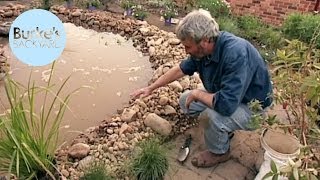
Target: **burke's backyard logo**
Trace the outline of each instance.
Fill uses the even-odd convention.
[[[22,30],[18,27],[13,27],[14,39],[14,48],[59,48],[62,46],[58,44],[57,45],[57,40],[61,39],[60,38],[59,31],[54,27],[50,29],[44,30],[39,29],[37,26],[35,30]]]
[[[33,9],[35,10],[30,10],[23,13],[14,21],[10,29],[9,38],[9,43],[14,55],[20,60],[25,63],[32,66],[41,66],[46,65],[57,59],[62,53],[65,46],[66,40],[66,36],[63,25],[59,18],[50,12],[45,10],[37,9]]]

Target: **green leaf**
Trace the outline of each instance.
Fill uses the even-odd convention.
[[[271,161],[271,166],[270,164],[271,168],[271,169],[273,173],[277,173],[277,168],[275,163],[272,159]]]
[[[261,179],[264,180],[274,175],[274,173],[272,172],[270,172],[266,174],[265,175],[265,176]]]
[[[278,176],[280,175],[276,174],[272,177],[272,180],[278,180]]]

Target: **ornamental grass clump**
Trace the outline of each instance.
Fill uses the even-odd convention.
[[[134,157],[131,163],[131,169],[133,173],[134,176],[139,180],[156,180],[163,179],[164,176],[169,166],[168,160],[166,156],[166,151],[164,147],[160,144],[159,140],[155,139],[151,139],[143,142],[137,147],[139,147],[137,152]]]
[[[28,83],[26,87],[16,82],[9,77],[5,78],[5,90],[10,107],[9,111],[0,116],[0,174],[6,174],[9,176],[19,179],[38,179],[42,177],[47,177],[51,179],[56,179],[55,172],[57,172],[54,161],[54,151],[57,149],[60,124],[62,119],[71,95],[73,92],[61,99],[60,95],[69,78],[65,80],[55,93],[51,88],[55,87],[51,84],[52,70],[48,81],[45,86],[36,86],[34,82],[31,82],[31,74]],[[39,94],[43,95],[43,103],[39,111],[36,107],[36,100]],[[53,62],[52,69],[55,67]],[[53,108],[57,105],[58,109]]]

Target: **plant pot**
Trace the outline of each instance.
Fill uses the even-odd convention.
[[[126,10],[125,13],[126,16],[132,16],[133,10],[130,8]]]
[[[72,8],[73,3],[71,2],[73,1],[70,0],[66,1],[66,7],[68,8]]]
[[[88,9],[91,10],[96,10],[96,7],[94,6],[89,6]]]
[[[166,26],[170,26],[172,24],[171,19],[172,18],[166,18],[164,21]]]

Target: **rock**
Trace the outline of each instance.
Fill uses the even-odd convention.
[[[155,47],[151,46],[150,48],[149,46],[149,52],[150,56],[151,56],[155,55],[155,51],[156,51]]]
[[[107,129],[107,133],[109,134],[113,134],[114,131],[111,129]]]
[[[164,96],[160,96],[159,104],[163,106],[166,105],[167,105],[168,101],[169,103],[169,98]]]
[[[143,34],[141,35],[147,36],[150,30],[149,28],[145,28],[143,27],[138,30]]]
[[[119,135],[123,135],[122,134],[127,132],[129,128],[131,128],[128,124],[124,123],[123,123],[119,131]]]
[[[165,113],[165,115],[172,115],[177,113],[175,109],[171,106],[170,105],[166,105],[164,109]]]
[[[70,147],[69,151],[68,152],[69,155],[74,158],[81,159],[87,156],[90,150],[90,146],[86,144],[82,143],[78,143]]]
[[[78,10],[74,12],[71,14],[73,17],[79,17],[83,14]]]
[[[83,170],[87,169],[92,163],[94,161],[94,157],[90,156],[88,156],[83,159],[79,161],[78,169]]]
[[[161,43],[165,40],[163,38],[159,38],[156,42],[155,40],[155,45],[157,45],[157,46],[161,45]]]
[[[4,15],[6,17],[12,17],[13,15],[13,11],[11,10],[4,12],[3,16]]]
[[[169,44],[174,45],[176,45],[180,44],[180,40],[176,38],[173,38],[169,39]]]
[[[170,134],[172,130],[172,126],[171,125],[168,121],[153,113],[150,113],[146,118],[144,121],[144,124],[152,129],[158,133],[166,136]]]
[[[82,13],[81,12],[80,19],[81,21],[85,21],[86,19],[86,15]]]
[[[178,92],[180,92],[184,89],[183,88],[179,82],[177,81],[175,81],[171,83],[170,82],[169,87],[171,87],[174,91]]]
[[[134,110],[129,108],[125,108],[121,116],[121,120],[126,122],[130,122],[134,121],[136,117],[136,113],[138,113]]]
[[[61,172],[64,177],[69,177],[70,174],[69,173],[67,170],[63,169]]]
[[[189,78],[184,78],[184,79],[180,81],[180,83],[183,88],[184,89],[189,88],[190,84],[190,82]]]

